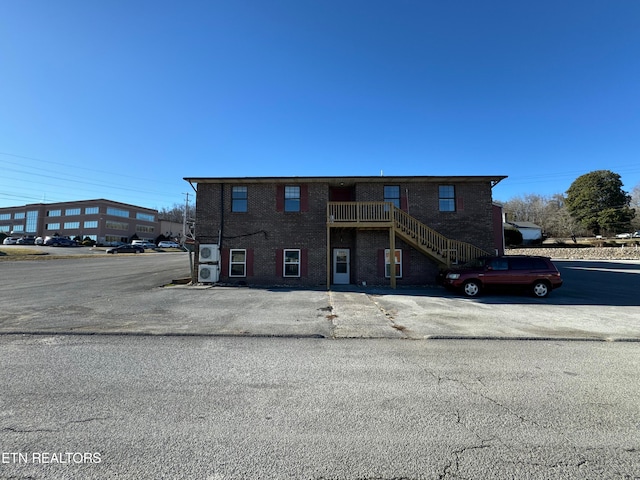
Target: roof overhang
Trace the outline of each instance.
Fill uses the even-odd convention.
[[[192,184],[236,184],[240,183],[249,184],[267,184],[304,183],[320,183],[338,186],[346,186],[361,183],[382,183],[386,184],[391,183],[490,183],[491,187],[496,185],[508,176],[368,176],[318,177],[293,176],[289,177],[184,177],[184,180]]]

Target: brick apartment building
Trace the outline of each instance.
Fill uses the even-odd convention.
[[[114,244],[129,241],[134,234],[141,239],[153,241],[159,234],[158,210],[102,199],[89,200],[54,203],[38,203],[0,209],[0,232],[17,237],[33,236],[40,237],[59,235],[72,238],[79,237],[83,239],[87,237],[101,244]]]
[[[506,176],[456,176],[438,177],[418,176],[380,177],[185,178],[196,191],[196,245],[219,246],[220,258],[207,264],[201,258],[196,265],[196,276],[202,267],[217,268],[220,283],[255,285],[326,286],[333,284],[404,285],[433,284],[440,267],[470,259],[482,254],[493,254],[502,252],[502,224],[500,208],[492,203],[492,187]]]

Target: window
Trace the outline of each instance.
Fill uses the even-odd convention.
[[[46,227],[47,230],[56,230],[60,229],[60,223],[49,223],[51,224],[47,224]]]
[[[65,215],[68,216],[76,215],[80,215],[81,211],[81,209],[79,208],[75,208],[71,209],[66,209],[65,211]]]
[[[110,207],[108,208],[107,209],[107,214],[110,215],[123,217],[128,218],[129,216],[129,211]]]
[[[93,241],[97,242],[97,235],[84,235],[84,236],[83,240],[88,238]]]
[[[25,217],[25,212],[14,213],[14,219],[24,219]]]
[[[504,258],[496,258],[498,259],[493,259],[489,261],[487,266],[491,270],[503,271],[508,270],[508,260]]]
[[[26,231],[30,233],[35,233],[37,230],[38,216],[38,212],[37,210],[35,211],[29,211],[27,212],[26,221]]]
[[[155,229],[153,226],[141,225],[136,225],[136,232],[147,233],[153,233]]]
[[[246,250],[233,249],[230,252],[229,277],[246,277]]]
[[[402,250],[396,248],[395,253],[395,258],[394,256],[395,266],[396,278],[402,278]],[[389,254],[391,249],[385,249],[385,278],[390,278],[390,258]]]
[[[46,216],[51,217],[61,216],[61,210],[50,210],[49,212],[48,210]]]
[[[455,212],[455,187],[452,185],[439,185],[439,210],[442,212]]]
[[[396,208],[401,208],[400,195],[400,186],[384,186],[384,202],[390,202],[394,204]]]
[[[248,202],[248,190],[246,186],[232,186],[232,212],[247,212]]]
[[[106,223],[106,229],[123,230],[128,230],[128,223],[109,220],[107,220]]]
[[[24,225],[14,225],[13,228],[13,232],[24,232]]]
[[[79,229],[80,227],[80,222],[65,222],[64,224],[64,228],[67,229]]]
[[[284,267],[283,271],[284,277],[300,277],[300,250],[288,250],[284,249]]]
[[[300,202],[300,186],[285,186],[284,193],[284,212],[299,212],[301,203]]]
[[[0,225],[0,232],[7,232],[11,231],[11,225]]]
[[[146,221],[153,222],[155,221],[155,217],[154,215],[138,212],[136,214],[136,219]]]
[[[2,213],[4,214],[0,214],[0,220],[10,220],[11,218],[11,214],[9,213]]]
[[[86,207],[85,210],[85,214],[98,214],[99,212],[99,207]]]
[[[97,220],[95,221],[85,221],[84,224],[84,228],[98,228],[98,222]]]

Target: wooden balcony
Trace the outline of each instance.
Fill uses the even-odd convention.
[[[381,228],[390,228],[393,224],[393,213],[394,205],[390,202],[329,202],[327,205],[327,226],[332,227]]]
[[[328,202],[327,207],[327,227],[374,228],[389,229],[390,235],[390,244],[395,243],[395,236],[397,236],[419,251],[435,260],[442,265],[449,266],[453,263],[465,262],[482,255],[489,255],[491,254],[471,244],[446,237],[395,206],[392,202]]]

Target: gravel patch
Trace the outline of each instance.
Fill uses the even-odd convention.
[[[624,247],[606,247],[566,248],[562,247],[550,248],[541,247],[537,248],[522,248],[506,249],[505,255],[537,255],[560,259],[608,260],[640,260],[640,247],[635,245]]]

